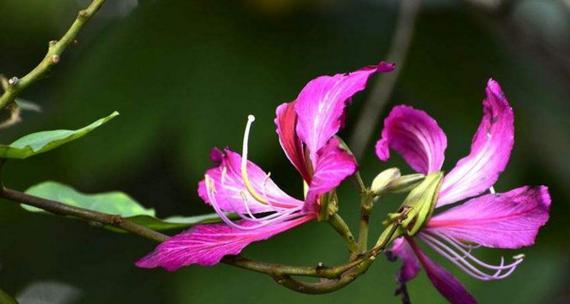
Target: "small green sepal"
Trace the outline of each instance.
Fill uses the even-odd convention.
[[[320,203],[320,211],[318,215],[318,221],[328,220],[330,217],[338,212],[338,197],[335,190],[332,191],[327,193],[321,196]]]
[[[431,216],[435,207],[438,197],[439,190],[443,179],[443,172],[438,172],[427,175],[423,181],[411,191],[405,200],[401,208],[402,211],[406,212],[407,216],[402,222],[402,226],[406,231],[409,236],[414,236],[427,222]]]

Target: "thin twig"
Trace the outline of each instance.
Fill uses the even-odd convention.
[[[67,31],[59,41],[50,41],[47,53],[40,63],[30,72],[21,78],[13,77],[9,80],[7,85],[3,93],[0,97],[0,110],[14,101],[21,91],[28,87],[43,76],[50,68],[59,62],[61,56],[70,43],[74,41],[77,35],[84,25],[95,13],[103,4],[106,0],[93,0],[87,8],[79,12],[75,20]]]
[[[353,153],[357,158],[361,158],[372,136],[373,126],[377,125],[382,108],[386,105],[403,66],[412,40],[416,20],[421,4],[421,0],[401,0],[400,10],[398,22],[387,58],[388,61],[396,63],[397,69],[393,72],[381,75],[375,83],[371,93],[364,105],[357,120],[355,128],[350,139],[351,141],[350,146]]]

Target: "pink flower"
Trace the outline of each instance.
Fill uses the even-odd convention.
[[[397,278],[403,283],[415,277],[422,266],[438,291],[452,303],[476,303],[476,301],[452,275],[425,255],[416,243],[416,239],[420,240],[471,276],[483,280],[496,280],[508,277],[523,260],[523,255],[514,256],[513,261],[506,264],[503,257],[498,265],[491,265],[480,260],[473,255],[472,251],[480,246],[493,248],[514,249],[532,245],[540,228],[548,221],[551,200],[546,186],[525,186],[503,193],[495,193],[492,187],[508,162],[514,141],[514,118],[512,110],[497,81],[489,80],[483,105],[483,118],[473,139],[470,154],[457,162],[455,167],[444,177],[435,208],[469,200],[434,215],[414,237],[409,236],[401,237],[394,242],[391,252],[402,260],[403,265]],[[377,157],[385,161],[390,157],[390,149],[397,151],[414,170],[425,174],[441,171],[447,139],[435,120],[426,113],[408,106],[396,106],[385,120],[381,137],[376,146]],[[490,193],[481,195],[489,188]]]
[[[280,142],[285,153],[308,187],[305,199],[299,200],[282,191],[271,179],[269,174],[247,159],[249,132],[255,117],[250,116],[246,128],[243,147],[243,157],[228,148],[222,150],[214,149],[210,155],[215,166],[207,171],[198,188],[199,196],[208,204],[212,206],[222,219],[224,223],[198,225],[163,242],[151,253],[137,262],[137,266],[145,268],[162,267],[170,271],[192,264],[209,265],[217,264],[225,255],[235,255],[252,242],[263,240],[317,218],[320,196],[332,190],[356,171],[357,166],[353,156],[340,148],[340,142],[335,136],[344,123],[344,110],[353,95],[364,89],[369,77],[375,73],[393,71],[394,65],[382,62],[377,65],[366,67],[354,72],[329,76],[321,76],[309,82],[293,102],[281,104],[277,109],[275,121]],[[236,213],[241,219],[237,221],[231,219],[225,213]]]

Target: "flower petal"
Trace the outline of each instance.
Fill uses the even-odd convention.
[[[410,238],[409,242],[421,264],[425,270],[428,277],[436,289],[452,304],[476,304],[477,302],[475,299],[455,277],[445,269],[428,258]]]
[[[381,62],[377,65],[369,66],[353,72],[331,76],[320,76],[310,81],[301,91],[296,100],[295,109],[298,115],[298,123],[296,129],[300,138],[306,145],[309,151],[310,158],[315,166],[316,163],[316,154],[339,130],[343,124],[344,114],[344,110],[351,97],[358,92],[364,89],[368,79],[373,74],[379,72],[388,72],[393,70],[395,66],[392,64]]]
[[[307,195],[306,206],[313,206],[319,195],[326,193],[339,186],[342,181],[356,172],[357,166],[356,162],[353,156],[340,147],[340,141],[336,138],[331,138],[327,144],[327,145],[322,148],[317,155],[317,161]]]
[[[163,242],[151,253],[136,262],[136,266],[143,268],[152,268],[161,267],[169,271],[174,271],[182,267],[194,264],[209,266],[219,263],[224,256],[229,255],[237,255],[248,245],[253,242],[267,239],[277,234],[290,229],[314,219],[314,215],[307,215],[296,219],[276,224],[253,230],[242,230],[234,228],[224,224],[206,224],[198,225]],[[248,225],[248,222],[241,222],[240,225]],[[254,222],[250,225],[256,225]]]
[[[277,107],[275,122],[280,143],[284,151],[288,158],[305,180],[305,181],[309,183],[311,179],[310,173],[308,171],[302,143],[296,132],[297,114],[295,111],[295,107],[296,101],[289,103],[284,103]]]
[[[217,207],[222,211],[229,212],[245,213],[249,211],[254,213],[275,211],[274,207],[283,208],[288,208],[302,206],[303,202],[296,199],[283,192],[269,177],[270,176],[252,162],[248,161],[247,168],[248,177],[253,187],[257,192],[265,197],[271,204],[263,204],[254,199],[247,189],[244,183],[241,172],[241,156],[227,148],[222,151],[214,147],[211,153],[211,159],[217,165],[206,172],[206,174],[211,180],[213,184]],[[213,203],[208,197],[205,180],[201,180],[198,186],[198,195],[208,204]]]
[[[399,258],[402,262],[402,266],[399,271],[397,278],[399,282],[403,283],[407,282],[416,277],[421,269],[419,262],[417,258],[412,249],[406,241],[404,237],[400,237],[393,241],[392,246],[389,252],[393,255]]]
[[[379,158],[384,161],[388,160],[390,156],[390,149],[397,151],[414,170],[421,173],[426,174],[440,170],[443,164],[444,158],[444,154],[447,144],[447,139],[445,134],[434,119],[425,112],[406,105],[401,105],[393,108],[384,122],[384,127],[382,131],[381,138],[376,145],[376,153]]]
[[[488,194],[468,201],[461,205],[452,208],[430,219],[425,230],[436,232],[461,240],[478,244],[489,247],[514,249],[534,244],[539,228],[549,220],[549,211],[551,200],[547,187],[543,186],[535,187],[524,186],[502,194]]]
[[[473,138],[470,154],[457,162],[456,167],[446,175],[441,188],[438,206],[449,204],[480,194],[492,186],[496,181],[508,162],[514,142],[514,116],[513,111],[499,85],[496,81],[489,79],[486,90],[486,98],[483,102],[483,117],[478,129]]]

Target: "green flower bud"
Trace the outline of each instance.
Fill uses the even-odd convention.
[[[395,168],[391,168],[382,172],[376,176],[372,183],[371,189],[375,195],[380,195],[386,193],[396,193],[407,192],[413,189],[420,184],[420,182],[426,177],[422,174],[413,174],[401,176],[399,169]]]
[[[397,179],[401,177],[400,169],[396,168],[390,168],[383,171],[376,176],[373,181],[371,186],[371,190],[377,195],[381,193],[387,192],[386,189],[390,183]]]
[[[424,179],[425,175],[418,173],[412,174],[402,176],[394,180],[387,185],[385,192],[399,193],[408,192],[418,186]]]

